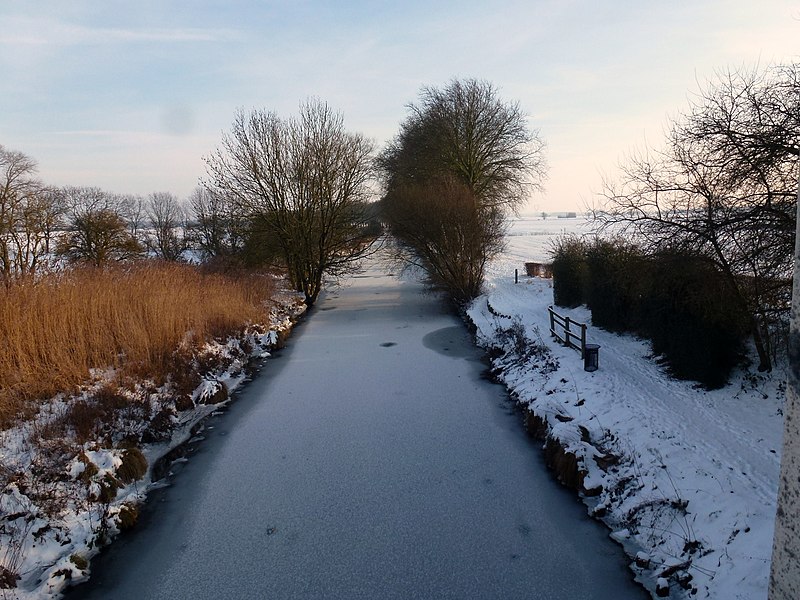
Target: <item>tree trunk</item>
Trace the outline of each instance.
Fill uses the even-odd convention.
[[[752,317],[752,333],[753,339],[759,359],[758,372],[770,372],[772,369],[772,363],[770,354],[768,340],[766,343],[757,317]]]

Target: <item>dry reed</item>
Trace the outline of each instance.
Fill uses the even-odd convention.
[[[156,377],[165,376],[172,356],[183,345],[197,344],[213,337],[223,337],[241,329],[248,322],[265,322],[267,303],[274,291],[271,278],[261,275],[229,275],[201,272],[198,268],[187,265],[148,263],[140,265],[101,269],[80,269],[50,276],[34,284],[26,283],[0,291],[0,427],[4,426],[39,399],[70,391],[90,379],[90,369],[111,367]]]

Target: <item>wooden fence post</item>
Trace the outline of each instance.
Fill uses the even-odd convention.
[[[585,360],[586,338],[586,325],[582,323],[581,328],[581,358]]]

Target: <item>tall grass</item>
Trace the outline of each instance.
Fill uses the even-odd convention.
[[[175,351],[183,345],[201,343],[209,338],[228,335],[249,322],[264,321],[268,309],[266,304],[274,292],[273,279],[262,275],[229,275],[203,272],[196,267],[185,265],[149,263],[141,265],[99,269],[81,269],[53,275],[35,283],[26,283],[0,291],[0,428],[6,424],[35,400],[73,389],[90,378],[90,369],[113,367],[140,374],[163,376]]]

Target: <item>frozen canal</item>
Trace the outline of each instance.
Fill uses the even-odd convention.
[[[212,419],[199,450],[174,478],[174,486],[153,493],[139,530],[119,541],[97,561],[90,583],[69,593],[70,598],[136,599],[219,598],[443,599],[448,598],[622,599],[647,597],[632,581],[621,551],[572,495],[553,482],[511,408],[503,389],[480,378],[484,367],[463,326],[417,284],[401,281],[377,265],[321,299],[312,316],[297,328],[288,348],[268,361],[261,375],[246,387],[225,415]]]

